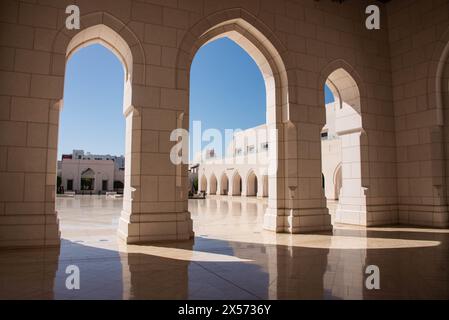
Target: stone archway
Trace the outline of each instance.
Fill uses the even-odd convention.
[[[216,174],[211,174],[210,178],[209,179],[208,188],[209,186],[208,194],[213,195],[215,195],[217,192],[217,179],[215,175]]]
[[[202,192],[206,192],[207,190],[208,185],[206,176],[203,174],[201,177],[201,178],[199,182],[199,191]]]
[[[362,175],[362,165],[367,164],[367,159],[362,159],[362,147],[365,142],[365,133],[363,129],[362,118],[362,99],[359,87],[359,83],[354,79],[354,75],[358,78],[353,69],[342,61],[337,61],[327,67],[325,72],[322,74],[323,88],[325,83],[329,88],[334,96],[336,106],[335,117],[335,129],[336,133],[341,140],[342,174],[342,185],[339,196],[339,203],[336,211],[335,222],[362,225],[367,225],[368,221],[366,203],[366,190],[365,185],[367,177]]]
[[[285,223],[289,221],[286,215],[292,213],[287,208],[294,204],[288,200],[288,188],[285,175],[287,163],[291,164],[291,160],[287,161],[284,153],[288,152],[286,147],[278,148],[278,145],[287,143],[283,137],[285,133],[285,128],[288,124],[290,112],[289,106],[290,100],[296,97],[295,85],[296,81],[296,75],[293,70],[286,70],[284,63],[287,59],[287,50],[270,29],[256,17],[240,7],[216,12],[199,21],[186,33],[181,43],[177,58],[176,83],[177,90],[189,92],[190,67],[195,54],[204,44],[222,37],[228,37],[245,50],[253,59],[258,66],[264,78],[266,90],[267,122],[268,131],[276,133],[268,135],[269,150],[270,154],[269,159],[268,181],[269,195],[268,207],[264,216],[264,229],[280,232],[284,231],[292,232],[291,228],[286,227]],[[187,101],[184,110],[187,114],[189,109]],[[186,130],[189,124],[184,124]],[[321,226],[316,230],[323,230]]]
[[[110,50],[121,62],[125,70],[124,87],[123,112],[126,124],[125,151],[126,163],[125,167],[123,209],[119,220],[118,235],[128,243],[139,242],[146,239],[142,232],[143,228],[132,227],[133,224],[141,224],[137,218],[132,220],[131,215],[141,214],[134,210],[141,199],[148,196],[137,197],[136,192],[140,195],[145,189],[134,179],[140,175],[140,145],[132,142],[141,140],[141,118],[139,106],[146,75],[145,68],[145,56],[140,42],[130,29],[118,19],[105,12],[97,12],[81,17],[82,28],[78,31],[69,31],[63,28],[57,33],[52,46],[53,71],[64,81],[66,61],[76,52],[82,48],[94,44],[100,44]],[[63,93],[61,89],[59,97],[53,107],[57,115],[63,106]],[[56,161],[57,137],[50,149]],[[47,161],[51,161],[53,157],[48,157]],[[57,120],[54,126],[58,126]]]
[[[95,177],[95,173],[91,168],[87,168],[87,169],[81,172],[80,181],[80,190],[83,191],[94,191],[96,188],[95,183],[96,185]]]
[[[219,194],[222,195],[229,195],[229,180],[227,175],[225,174],[227,173],[223,173],[221,176],[220,181],[220,185]]]
[[[231,184],[230,195],[235,196],[241,196],[242,192],[242,179],[239,173],[236,171],[233,176],[232,179]]]
[[[257,196],[258,192],[258,179],[256,175],[253,170],[251,170],[248,175],[246,179],[246,196]]]

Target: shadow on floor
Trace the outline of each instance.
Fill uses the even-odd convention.
[[[134,246],[122,246],[119,250],[95,247],[91,244],[77,243],[63,240],[60,248],[8,250],[0,251],[0,299],[7,299],[411,299],[449,299],[449,233],[435,232],[384,231],[336,229],[333,237],[325,234],[316,235],[315,240],[301,242],[301,237],[291,236],[295,241],[290,245],[245,242],[198,237],[194,241]],[[369,265],[377,265],[380,270],[381,290],[367,290],[365,286],[365,268]],[[67,276],[65,272],[67,265],[77,265],[80,270],[81,290],[70,291],[64,286]],[[366,246],[361,248],[360,241]]]

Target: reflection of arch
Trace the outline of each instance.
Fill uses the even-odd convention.
[[[201,192],[206,192],[207,190],[207,179],[205,175],[203,174],[201,177],[200,181],[199,190]]]
[[[268,175],[263,175],[262,179],[263,181],[263,192],[262,196],[264,197],[268,197],[269,195],[269,190]]]
[[[335,200],[339,200],[340,190],[342,186],[342,171],[341,162],[336,168],[333,176],[334,186],[334,190]]]
[[[240,196],[242,192],[242,179],[239,173],[236,171],[232,179],[232,195],[235,196]]]
[[[216,174],[212,174],[209,180],[209,194],[214,195],[216,194],[217,190],[217,179],[215,175]]]
[[[224,173],[221,175],[220,182],[220,194],[223,195],[228,195],[229,189],[229,181],[227,176],[226,173]]]
[[[252,169],[247,176],[246,191],[246,195],[249,196],[257,196],[258,188],[258,180],[256,175]]]

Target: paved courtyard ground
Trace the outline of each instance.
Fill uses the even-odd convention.
[[[350,226],[335,226],[333,233],[292,235],[278,234],[263,230],[262,225],[266,202],[253,198],[211,196],[205,200],[190,200],[189,207],[194,223],[195,239],[188,242],[155,243],[147,245],[125,245],[116,239],[116,229],[122,204],[121,200],[95,196],[78,196],[74,198],[57,198],[57,205],[61,228],[62,244],[60,248],[10,250],[0,251],[0,298],[61,299],[306,299],[332,299],[449,298],[449,230],[437,230],[417,228],[365,228]],[[80,268],[80,290],[66,290],[66,267],[74,264]],[[367,265],[377,265],[380,271],[380,290],[368,290],[365,285]]]

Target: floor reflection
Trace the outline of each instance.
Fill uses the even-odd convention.
[[[194,222],[196,237],[193,241],[145,245],[125,245],[117,240],[115,233],[122,201],[96,196],[57,199],[63,241],[60,248],[8,250],[0,251],[0,299],[263,299],[426,299],[449,299],[449,230],[439,230],[408,228],[363,228],[351,226],[336,226],[332,234],[305,234],[299,235],[277,234],[262,230],[262,224],[266,201],[254,198],[226,197],[211,197],[204,200],[191,200],[189,206]],[[381,273],[381,289],[371,291],[365,288],[365,268],[369,265],[378,265]],[[65,270],[68,265],[76,265],[80,268],[81,290],[67,290],[65,284],[67,277]]]

